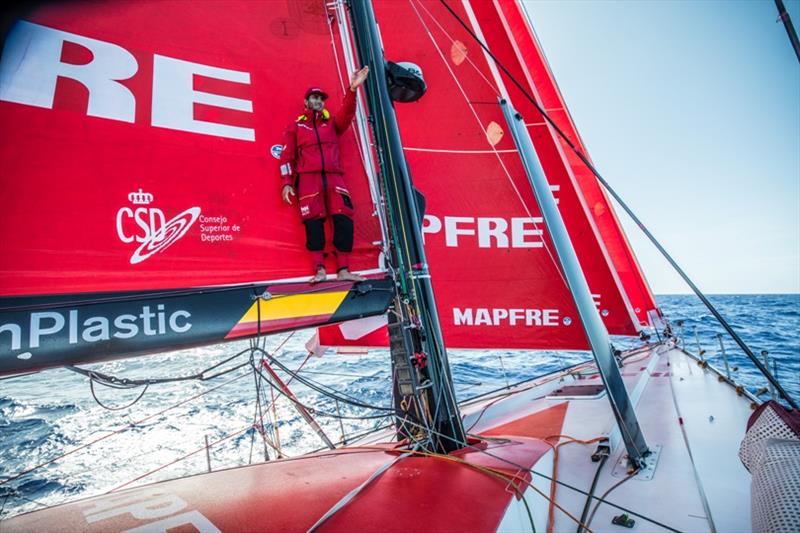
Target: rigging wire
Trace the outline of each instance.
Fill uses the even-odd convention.
[[[261,361],[268,359],[290,375],[287,385],[294,379],[296,379],[313,388],[312,384],[320,385],[310,380],[300,377],[299,373],[311,355],[310,352],[294,372],[281,363],[265,350],[259,346],[260,336],[256,336],[255,340],[251,339],[249,352],[251,357],[247,364],[251,365],[257,384],[257,403],[261,405],[261,393],[264,389],[260,385],[261,380],[266,380],[271,386],[271,381],[262,373],[260,367],[255,360],[255,354],[261,354]],[[208,445],[195,450],[112,489],[108,492],[114,492],[139,480],[185,459],[210,447],[218,444],[256,427],[255,423],[244,428],[227,435]],[[295,398],[286,394],[281,388],[271,387],[277,392],[296,404],[306,409],[309,413],[341,419],[353,419],[364,420],[377,418],[382,419],[392,415],[383,414],[374,416],[347,416],[320,411],[305,405]],[[265,450],[267,445],[273,448],[281,459],[282,452],[271,440],[266,437],[263,419],[263,411],[261,411],[262,418],[259,432],[264,440]],[[339,396],[337,399],[346,403],[357,403],[361,406],[384,409],[359,402],[353,402]],[[274,355],[285,345],[295,332],[293,332],[273,351]],[[322,394],[331,397],[337,396],[325,390],[320,387],[314,389]],[[276,403],[272,401],[272,407]]]
[[[259,433],[262,438],[262,442],[264,446],[264,457],[267,462],[269,458],[267,447],[267,442],[262,405],[261,386],[262,382],[254,372],[253,377],[255,389],[255,409],[253,421],[253,428],[259,427]],[[250,459],[252,460],[252,450],[255,437],[255,431],[251,435],[251,455]]]
[[[136,421],[130,423],[120,428],[88,442],[50,459],[0,481],[0,486],[20,478],[34,471],[49,465],[65,457],[87,448],[99,442],[141,425],[150,420],[160,416],[167,412],[201,397],[239,379],[249,376],[249,371],[233,378],[217,386],[202,392],[159,411]]]
[[[21,499],[28,502],[33,503],[43,508],[48,508],[49,506],[36,500],[35,500],[24,495],[17,489],[11,487],[6,494],[3,499],[2,505],[0,505],[0,516],[1,518],[5,508],[7,502],[12,496],[18,499]]]
[[[74,372],[89,377],[92,394],[95,400],[100,406],[110,410],[122,410],[130,407],[139,401],[143,396],[149,385],[195,380],[202,381],[208,381],[250,365],[249,361],[245,362],[210,375],[207,373],[235,359],[256,349],[266,353],[263,348],[254,348],[254,341],[250,338],[250,347],[240,351],[233,355],[195,374],[169,378],[155,378],[137,379],[121,378],[93,370],[86,369],[71,365],[64,367]],[[103,404],[95,394],[94,386],[95,382],[107,387],[125,390],[140,386],[144,386],[143,390],[133,402],[123,407],[110,407]],[[260,306],[258,306],[258,331],[255,346],[259,343],[258,339],[263,338],[266,344],[266,338],[260,331],[261,324],[260,315]],[[296,330],[291,332],[274,351],[281,349],[293,336]]]
[[[340,402],[367,409],[395,413],[394,408],[367,404],[352,396],[342,392],[338,392],[325,385],[310,379],[301,376],[296,372],[292,370],[268,353],[259,349],[255,349],[252,351],[263,353],[269,361],[269,363],[276,366],[299,382],[323,395],[340,401]],[[256,370],[260,373],[260,369]]]
[[[592,481],[584,507],[580,519],[580,523],[586,523],[587,516],[591,507],[592,498],[594,494],[599,477],[603,467],[611,454],[607,451],[602,454],[599,464]],[[582,526],[578,526],[576,533],[583,533],[584,529]]]
[[[141,425],[174,409],[197,399],[251,374],[247,372],[234,377],[216,386],[206,390],[158,411],[141,419],[137,420],[97,438],[76,447],[68,451],[4,479],[0,480],[0,486],[4,485],[80,451],[109,438]],[[109,378],[109,386],[122,389],[131,388],[141,385],[140,380],[132,380],[117,378],[75,367],[69,369],[84,375],[93,374]],[[275,353],[279,350],[291,339],[295,332],[293,331],[274,349]],[[232,359],[232,357],[211,366],[200,374],[217,367],[221,364]],[[205,380],[216,378],[223,373],[219,373],[209,377]],[[248,350],[244,350],[233,357],[249,352]],[[176,381],[185,381],[185,378],[177,378]],[[244,364],[249,365],[249,361]]]
[[[776,389],[795,411],[800,409],[786,391],[722,316],[699,288],[692,281],[684,271],[604,178],[583,152],[555,122],[546,111],[499,60],[458,14],[449,5],[446,0],[439,1],[447,10],[492,59],[494,62],[537,110],[552,128],[625,211],[681,277],[690,287],[720,323],[726,331],[742,349],[758,369]]]
[[[320,410],[305,404],[299,400],[284,392],[278,387],[274,389],[280,394],[296,405],[303,408],[311,414],[326,417],[338,419],[354,419],[358,420],[375,419],[381,419],[394,415],[394,409],[390,409],[376,406],[365,406],[365,404],[359,404],[334,395],[328,392],[318,391],[325,396],[338,400],[343,403],[348,403],[359,407],[384,411],[391,411],[390,413],[362,416],[346,416]],[[254,371],[263,379],[268,381],[270,379],[262,373],[260,369],[254,363]]]
[[[103,373],[98,371],[86,369],[72,365],[65,366],[67,369],[90,378],[90,379],[110,388],[127,389],[144,386],[194,380],[203,381],[208,381],[242,368],[248,365],[246,362],[210,375],[205,375],[209,372],[249,352],[250,348],[247,348],[195,374],[184,376],[165,378],[153,378],[137,379],[121,378]]]
[[[106,495],[117,491],[133,483],[186,459],[191,456],[204,451],[208,448],[205,445],[197,449],[174,460],[162,465],[135,478],[113,488],[105,492]],[[247,426],[210,443],[208,447],[214,446],[228,440],[245,432],[252,428],[252,424]]]
[[[589,530],[588,529],[597,511],[601,504],[605,502],[605,498],[614,490],[627,481],[632,478],[638,473],[640,469],[638,467],[633,470],[624,478],[610,487],[598,500],[586,524],[585,529]]]
[[[253,428],[258,427],[264,448],[264,457],[267,462],[269,459],[267,444],[267,439],[262,408],[261,387],[261,381],[255,373],[253,375],[255,388],[256,402],[254,417]],[[252,348],[260,347],[263,338],[266,343],[266,338],[262,336],[261,299],[258,299],[256,305],[257,315],[256,319],[257,327],[257,337],[249,339],[251,350],[250,358],[252,359]],[[281,346],[293,336],[293,331],[281,345]],[[255,433],[253,433],[251,439],[251,444],[255,437]],[[258,418],[259,426],[256,426],[256,417]]]

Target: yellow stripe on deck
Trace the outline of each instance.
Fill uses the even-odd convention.
[[[330,314],[334,313],[344,300],[349,291],[336,291],[338,292],[288,295],[276,295],[270,300],[260,299],[252,305],[238,323],[256,322],[259,318],[259,311],[261,321]]]

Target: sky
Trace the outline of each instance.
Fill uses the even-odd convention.
[[[800,66],[772,0],[700,1],[525,0],[529,15],[577,128],[596,167],[702,291],[709,293],[800,293]],[[617,211],[654,294],[684,294],[692,292],[618,206]],[[800,0],[784,0],[796,29],[800,27]]]

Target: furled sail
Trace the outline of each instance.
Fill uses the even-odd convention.
[[[50,3],[34,8],[15,23],[5,37],[0,67],[0,187],[6,200],[0,226],[0,361],[15,359],[14,366],[36,368],[41,358],[31,340],[43,331],[58,329],[66,338],[65,350],[83,342],[82,330],[96,326],[90,351],[111,357],[159,348],[158,335],[143,337],[144,324],[125,342],[112,332],[116,315],[146,315],[139,300],[146,300],[155,314],[166,292],[212,287],[218,300],[243,295],[237,305],[218,305],[220,324],[210,338],[195,327],[164,347],[222,339],[253,303],[251,297],[264,291],[267,282],[309,276],[312,270],[297,207],[281,203],[279,158],[285,126],[302,112],[306,87],[321,86],[330,94],[329,106],[335,112],[350,77],[339,69],[324,1],[285,2],[167,2]],[[341,138],[342,160],[356,211],[356,233],[351,269],[377,269],[382,237],[354,134]],[[286,328],[329,322],[334,314],[329,304],[320,314],[319,297],[304,298],[312,307],[298,310],[299,323],[287,318]],[[69,307],[54,308],[53,294],[81,305],[80,317],[105,317],[111,328],[71,321]],[[338,320],[384,312],[389,296],[379,303],[354,307]],[[193,302],[212,312],[215,300],[206,291]],[[128,302],[129,309],[104,309],[100,302]],[[297,287],[270,289],[278,294],[298,291]],[[180,330],[187,323],[179,316],[175,323]]]
[[[381,31],[387,55],[422,67],[429,92],[417,103],[397,106],[402,138],[415,184],[426,197],[424,236],[446,343],[449,347],[470,348],[587,349],[587,345],[570,294],[555,260],[553,247],[497,104],[498,97],[510,98],[523,114],[604,323],[611,334],[635,335],[642,322],[634,311],[596,222],[599,210],[593,215],[564,147],[536,109],[499,69],[440,1],[377,2],[378,20],[405,20],[404,25],[382,24]],[[517,80],[531,84],[533,96],[541,90],[528,74],[529,70],[503,10],[496,2],[448,2],[454,11],[490,49]],[[351,344],[369,344],[351,333],[360,328],[349,326],[349,336],[336,326],[321,330],[320,341],[324,344],[344,338]],[[364,331],[373,332],[374,321]],[[547,91],[556,88],[551,79]],[[607,202],[601,207],[612,213]]]

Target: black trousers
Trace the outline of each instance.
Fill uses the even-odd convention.
[[[351,218],[340,214],[332,215],[333,227],[333,244],[335,249],[343,255],[352,252],[354,237],[354,225]],[[306,220],[304,223],[306,231],[306,246],[308,250],[317,255],[318,259],[314,259],[318,266],[322,266],[322,258],[321,254],[324,250],[326,241],[325,232],[325,218]],[[346,268],[346,263],[340,268]]]

